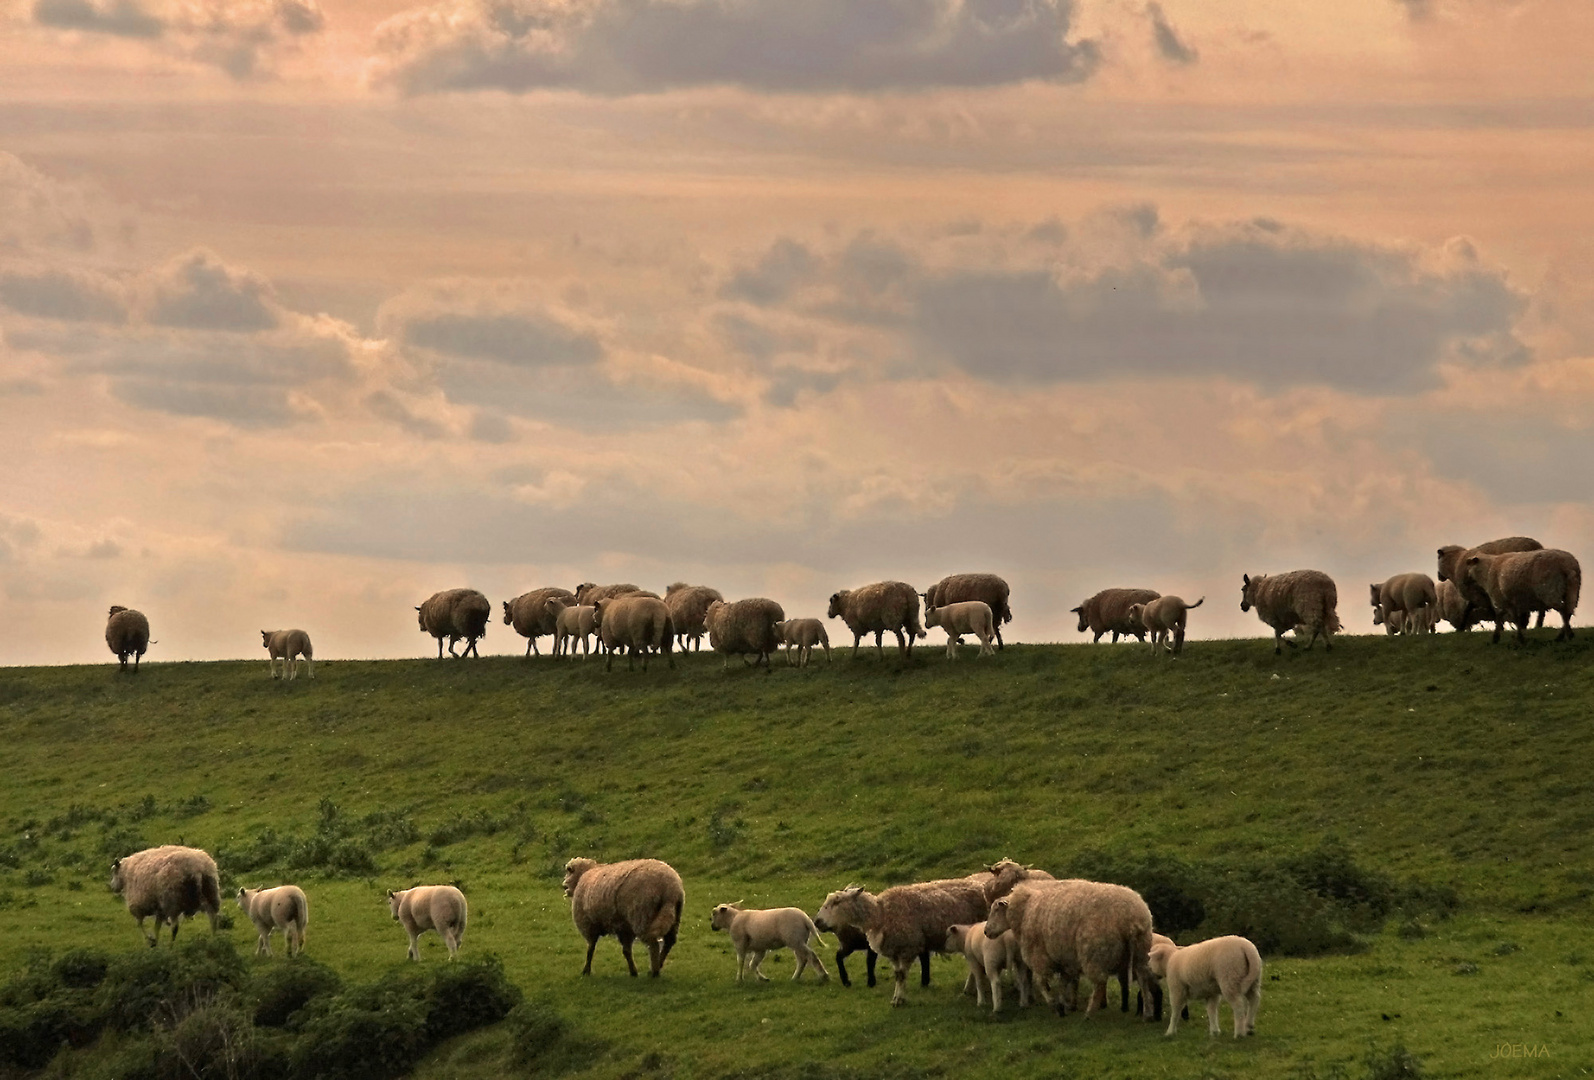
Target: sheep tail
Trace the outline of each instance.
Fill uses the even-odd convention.
[[[1565,595],[1568,613],[1575,611],[1580,599],[1581,583],[1581,571],[1580,564],[1575,561],[1568,567]]]

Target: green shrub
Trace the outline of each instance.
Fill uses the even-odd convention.
[[[510,1034],[511,1044],[510,1057],[515,1065],[536,1075],[554,1076],[588,1066],[605,1051],[604,1044],[595,1040],[583,1038],[569,1021],[564,1018],[550,1000],[533,1000],[517,1005],[503,1020]]]
[[[288,1024],[293,1015],[319,995],[336,993],[342,982],[333,970],[317,962],[300,956],[291,959],[285,964],[271,966],[251,980],[245,996],[251,1006],[254,1024],[265,1027],[281,1027]]]
[[[467,961],[458,961],[431,969],[426,980],[425,993],[427,1035],[434,1041],[499,1022],[523,1000],[523,992],[506,978],[501,960],[494,954]]]
[[[395,988],[377,984],[344,994],[321,997],[311,1002],[304,1012],[312,1014],[299,1025],[290,1055],[291,1075],[322,1080],[361,1080],[376,1076],[396,1077],[408,1071],[426,1049],[426,1008],[423,1002]]]
[[[106,1023],[120,1031],[141,1031],[185,1013],[193,1002],[210,1000],[225,991],[238,993],[248,982],[246,966],[228,939],[201,935],[172,948],[141,949],[114,959],[97,991],[97,1002]]]
[[[1364,1061],[1367,1069],[1367,1080],[1419,1080],[1424,1075],[1420,1059],[1409,1051],[1403,1043],[1397,1042],[1387,1048],[1371,1047]]]

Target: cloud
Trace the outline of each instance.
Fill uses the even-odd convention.
[[[1033,80],[1076,82],[1088,78],[1098,64],[1098,48],[1089,40],[1070,42],[1073,0],[893,0],[867,3],[839,0],[447,0],[393,16],[377,29],[372,78],[408,94],[486,90],[519,92],[561,87],[602,94],[650,93],[680,87],[729,84],[767,92],[866,92],[950,86],[989,86]]]
[[[470,359],[491,360],[514,365],[532,367],[572,364],[591,364],[602,358],[602,348],[595,335],[567,327],[540,313],[482,315],[450,313],[439,313],[404,323],[403,336],[407,344]]]
[[[32,9],[34,21],[40,25],[54,28],[137,38],[159,38],[166,28],[165,22],[144,10],[131,0],[116,0],[112,3],[97,5],[87,0],[37,0]]]
[[[297,40],[323,31],[326,19],[315,0],[201,0],[192,3],[169,0],[141,3],[136,0],[35,0],[30,13],[35,24],[48,29],[145,42],[166,53],[219,68],[238,81],[269,74],[278,56],[294,48]]]
[[[1183,41],[1167,19],[1161,5],[1154,0],[1146,6],[1146,15],[1151,24],[1153,35],[1153,41],[1159,54],[1168,61],[1180,65],[1192,65],[1200,58],[1198,52]]]
[[[279,319],[270,285],[263,277],[248,271],[230,268],[211,252],[197,250],[175,260],[155,274],[152,286],[153,295],[148,316],[150,323],[165,326],[245,332],[270,329],[278,325]]]
[[[95,247],[102,214],[86,193],[69,185],[58,182],[33,168],[14,155],[0,150],[0,252],[27,252],[45,249],[87,251]]]
[[[127,318],[126,304],[120,288],[114,283],[100,276],[84,272],[55,269],[0,272],[0,304],[20,314],[41,318],[78,322],[123,323]]]

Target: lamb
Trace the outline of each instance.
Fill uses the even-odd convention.
[[[282,660],[283,670],[282,678],[296,679],[298,671],[298,657],[304,657],[308,677],[313,679],[313,648],[308,634],[301,629],[262,631],[263,646],[268,652],[268,666],[272,679],[278,678],[277,661]]]
[[[930,951],[945,952],[948,926],[977,922],[985,917],[984,876],[889,887],[877,896],[855,885],[829,894],[813,922],[824,932],[849,927],[863,930],[871,949],[892,962],[894,978],[893,1007],[906,1004],[905,981],[916,959]]]
[[[438,639],[438,659],[442,657],[444,636],[448,638],[449,655],[459,658],[472,655],[479,656],[476,646],[477,641],[486,634],[491,614],[490,603],[482,593],[474,589],[458,588],[435,593],[422,605],[416,608],[420,630]],[[467,640],[467,647],[463,654],[455,653],[455,643],[461,639]]]
[[[126,671],[126,660],[129,655],[134,656],[134,672],[138,672],[140,659],[151,643],[149,623],[143,613],[115,604],[109,608],[105,639],[110,650],[117,655],[121,670]]]
[[[273,930],[283,930],[289,957],[303,952],[305,934],[309,918],[307,897],[298,886],[286,885],[269,889],[259,888],[254,890],[239,888],[237,902],[258,930],[257,955],[271,956],[270,937]]]
[[[676,665],[672,654],[674,634],[667,607],[661,599],[633,594],[623,594],[619,597],[599,600],[593,607],[593,624],[601,643],[608,651],[604,671],[611,671],[616,649],[627,649],[627,670],[634,670],[634,657],[641,653],[644,673],[648,668],[650,650],[657,649],[665,654],[672,671]]]
[[[991,643],[995,636],[995,619],[991,607],[982,601],[965,601],[927,608],[924,621],[927,628],[938,626],[944,628],[948,638],[947,653],[949,659],[956,660],[962,635],[966,633],[975,635],[980,641],[980,656],[995,655]]]
[[[511,601],[503,601],[503,623],[513,627],[516,633],[529,639],[525,656],[540,654],[537,644],[537,637],[556,634],[556,615],[548,603],[556,598],[574,602],[574,594],[562,588],[554,587],[544,587],[524,593]]]
[[[1498,554],[1468,554],[1465,565],[1465,576],[1459,584],[1471,583],[1482,587],[1494,612],[1495,626],[1491,641],[1498,643],[1505,621],[1516,623],[1518,641],[1524,641],[1527,622],[1534,612],[1555,611],[1562,615],[1563,625],[1556,638],[1557,642],[1573,637],[1571,619],[1580,598],[1581,572],[1579,561],[1569,553],[1558,549]]]
[[[389,891],[387,895],[392,918],[402,924],[409,937],[408,959],[419,961],[418,939],[426,930],[436,930],[447,947],[450,960],[454,959],[462,944],[467,922],[467,903],[463,894],[457,887],[446,885],[415,886],[405,891]]]
[[[1210,1036],[1220,1035],[1220,1000],[1227,1001],[1233,1014],[1233,1036],[1254,1035],[1256,1017],[1259,1010],[1263,964],[1255,945],[1243,937],[1225,936],[1180,948],[1171,942],[1155,944],[1150,950],[1149,963],[1152,974],[1166,981],[1169,998],[1170,1022],[1165,1034],[1170,1037],[1176,1034],[1186,1000],[1192,998],[1205,1000]]]
[[[1110,632],[1113,644],[1118,642],[1120,634],[1125,636],[1134,635],[1138,641],[1144,642],[1145,627],[1128,612],[1134,604],[1145,604],[1157,599],[1161,594],[1154,590],[1131,588],[1109,588],[1094,595],[1070,610],[1079,615],[1078,632],[1093,631],[1093,643],[1098,643],[1104,634]]]
[[[828,633],[822,621],[815,618],[785,620],[777,625],[777,633],[782,643],[786,645],[786,655],[788,666],[806,667],[810,663],[812,650],[815,645],[822,646],[828,664],[831,660]],[[793,646],[796,650],[796,660],[793,659]]]
[[[1004,648],[1000,625],[1013,621],[1009,600],[1010,590],[1007,582],[997,575],[984,573],[951,574],[934,585],[923,594],[927,609],[965,601],[982,601],[989,606],[993,614],[998,649]]]
[[[1455,581],[1447,579],[1437,583],[1435,609],[1438,617],[1450,623],[1457,632],[1468,631],[1473,627],[1470,605]]]
[[[1439,582],[1453,581],[1466,599],[1469,625],[1495,620],[1495,614],[1486,593],[1480,585],[1468,583],[1465,579],[1466,559],[1475,553],[1492,555],[1541,550],[1544,544],[1530,537],[1512,536],[1489,541],[1472,548],[1464,548],[1459,545],[1448,545],[1437,549],[1437,577]],[[1538,626],[1542,628],[1542,614]]]
[[[567,898],[571,899],[574,924],[588,944],[583,975],[590,975],[595,944],[602,936],[613,933],[618,939],[632,978],[639,974],[632,956],[632,942],[639,937],[648,945],[651,977],[657,978],[677,937],[685,896],[678,872],[664,862],[652,858],[605,864],[579,857],[568,861],[562,887]]]
[[[1193,604],[1188,604],[1177,596],[1165,595],[1147,603],[1131,605],[1129,612],[1131,619],[1137,619],[1151,635],[1151,650],[1153,657],[1164,650],[1175,656],[1181,655],[1186,632],[1187,612],[1202,605],[1204,601],[1204,596]]]
[[[808,943],[822,941],[820,933],[809,916],[800,908],[790,907],[761,910],[745,910],[735,903],[719,905],[712,909],[710,923],[713,931],[728,930],[737,958],[737,983],[749,971],[762,981],[769,981],[760,969],[765,953],[785,947],[792,949],[796,960],[792,981],[798,980],[804,969],[811,964],[818,969],[821,981],[828,981],[830,975]]]
[[[1393,576],[1381,584],[1370,584],[1370,601],[1374,611],[1373,625],[1383,625],[1388,635],[1431,632],[1433,624],[1432,614],[1438,600],[1434,581],[1423,573],[1406,573]]]
[[[213,858],[203,850],[177,845],[165,845],[140,851],[114,861],[109,885],[112,892],[123,896],[142,934],[146,917],[154,916],[155,922],[154,935],[144,934],[152,948],[158,943],[161,926],[169,922],[173,943],[178,932],[180,917],[191,917],[201,909],[207,914],[214,934],[220,909],[219,875]]]
[[[949,951],[960,951],[964,954],[975,989],[977,1006],[983,1006],[987,988],[991,998],[993,1013],[1000,1011],[1002,1004],[1001,973],[1006,970],[1012,969],[1022,1008],[1029,1005],[1029,980],[1020,957],[1017,936],[1010,931],[992,939],[984,934],[984,921],[968,925],[954,925],[948,928],[946,943]]]
[[[902,658],[910,657],[913,639],[927,637],[926,631],[919,625],[919,596],[909,584],[893,581],[883,581],[852,590],[841,590],[831,596],[827,614],[829,618],[841,617],[855,636],[853,658],[857,656],[860,641],[866,633],[874,632],[878,653],[883,659],[882,634],[887,631],[895,633]]]
[[[778,627],[784,620],[784,611],[778,603],[765,598],[748,598],[728,604],[723,601],[714,601],[708,607],[704,617],[711,648],[722,653],[727,668],[730,655],[746,656],[751,654],[756,657],[753,663],[763,662],[767,673],[770,669],[770,658],[782,642]]]
[[[1283,632],[1294,629],[1297,640],[1309,631],[1308,650],[1321,635],[1328,650],[1332,649],[1331,635],[1343,629],[1336,612],[1338,590],[1329,575],[1315,570],[1298,570],[1276,575],[1243,576],[1241,609],[1243,613],[1255,607],[1259,619],[1275,631],[1275,655],[1281,654],[1283,643],[1295,649],[1297,641],[1284,641]]]
[[[579,639],[583,652],[583,659],[590,655],[589,640],[595,629],[595,606],[575,604],[573,598],[568,599],[555,597],[548,601],[547,608],[555,617],[555,638],[554,655],[570,655],[575,640]]]
[[[705,616],[708,608],[713,602],[725,600],[719,591],[706,586],[692,586],[680,581],[667,587],[664,599],[670,611],[672,622],[676,629],[678,647],[684,652],[689,638],[695,651],[700,651],[702,636],[706,633]]]

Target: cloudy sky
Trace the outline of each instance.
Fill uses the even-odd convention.
[[[1263,633],[1237,606],[1240,573],[1319,567],[1337,578],[1346,625],[1370,631],[1365,583],[1431,564],[1436,546],[1522,532],[1580,554],[1594,550],[1594,205],[1593,4],[1574,0],[435,0],[7,0],[0,7],[0,425],[8,458],[0,491],[0,664],[104,661],[104,608],[118,602],[149,613],[162,660],[260,655],[258,629],[303,625],[324,657],[426,655],[411,608],[435,589],[470,584],[497,601],[542,584],[703,582],[819,616],[834,589],[892,576],[923,586],[949,571],[994,570],[1012,581],[1018,640],[1077,640],[1067,609],[1100,587],[1134,584],[1209,600],[1191,621],[1197,637]],[[519,651],[510,631],[495,622],[484,649]]]

